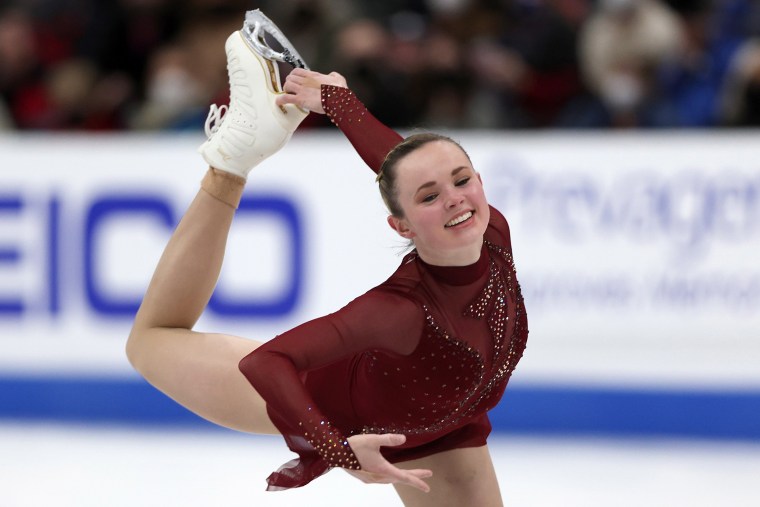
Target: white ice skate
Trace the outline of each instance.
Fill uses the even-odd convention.
[[[289,140],[293,132],[309,112],[292,105],[279,106],[275,104],[276,96],[282,92],[279,71],[276,61],[283,61],[295,66],[306,67],[300,56],[276,26],[258,10],[247,12],[243,29],[232,33],[225,43],[230,89],[230,107],[212,105],[206,122],[205,129],[208,140],[201,145],[198,150],[210,166],[246,178],[251,169],[276,152]],[[272,37],[285,48],[280,52],[273,50],[265,39],[266,34]]]

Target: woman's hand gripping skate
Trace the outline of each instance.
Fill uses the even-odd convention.
[[[296,68],[287,76],[283,88],[286,93],[278,96],[276,100],[277,105],[293,104],[301,108],[321,114],[325,113],[321,101],[321,85],[331,85],[346,88],[347,84],[346,79],[335,71],[328,74],[324,74],[314,71]]]

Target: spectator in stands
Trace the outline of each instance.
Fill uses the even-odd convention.
[[[333,68],[345,75],[379,118],[388,125],[439,128],[651,127],[708,126],[735,121],[722,117],[720,99],[731,61],[740,45],[750,37],[760,37],[760,4],[751,0],[515,0],[390,0],[383,2],[336,0],[257,1],[243,0],[9,0],[0,11],[0,101],[4,102],[6,128],[67,130],[196,129],[203,122],[205,105],[228,96],[224,66],[218,57],[217,31],[229,32],[246,9],[261,8],[290,35],[307,62],[314,68]],[[304,126],[326,126],[324,118],[312,114]],[[753,101],[733,102],[739,108]]]
[[[657,87],[657,78],[662,67],[683,54],[684,36],[679,20],[671,10],[656,0],[602,0],[583,28],[579,45],[580,63],[586,83],[599,99],[597,114],[588,116],[589,126],[636,127],[657,127],[670,126],[677,122],[675,112],[662,98]]]
[[[736,127],[760,127],[760,39],[749,39],[736,53],[727,74],[725,85],[721,91],[719,116],[721,124]]]

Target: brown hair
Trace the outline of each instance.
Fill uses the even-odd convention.
[[[398,165],[403,158],[420,148],[432,142],[443,141],[451,143],[459,147],[468,158],[470,157],[459,144],[448,136],[432,133],[421,133],[411,135],[395,146],[386,156],[382,164],[376,180],[379,185],[379,190],[382,198],[388,210],[392,215],[400,218],[404,217],[404,213],[398,201],[398,191],[396,187],[397,173],[397,169]]]

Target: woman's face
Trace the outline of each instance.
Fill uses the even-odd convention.
[[[468,265],[477,261],[481,250],[483,238],[489,219],[489,210],[479,173],[475,172],[468,157],[456,144],[446,141],[434,141],[424,145],[400,160],[396,168],[396,186],[399,202],[405,217],[388,217],[389,224],[402,236],[413,240],[418,253],[425,262],[437,265]]]

